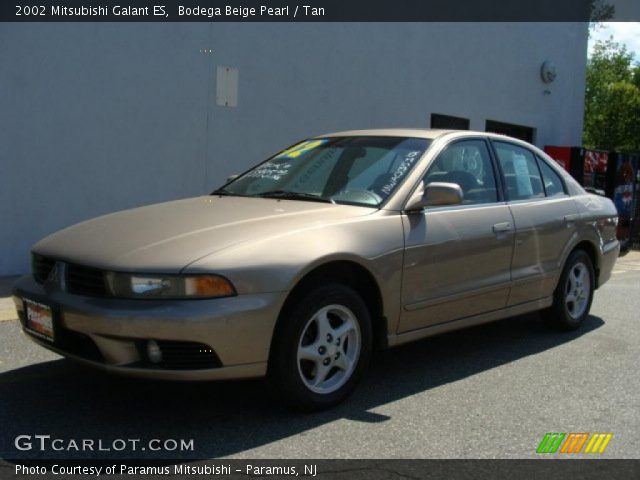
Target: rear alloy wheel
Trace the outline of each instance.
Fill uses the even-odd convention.
[[[582,250],[576,250],[569,256],[554,295],[554,302],[548,311],[549,319],[553,326],[566,330],[573,330],[580,326],[589,313],[595,287],[595,278],[594,269],[590,257]]]
[[[285,323],[276,332],[270,361],[268,378],[273,388],[282,399],[294,407],[308,411],[331,407],[341,401],[349,395],[365,371],[371,355],[372,336],[370,314],[360,296],[348,286],[336,284],[315,288],[296,301],[285,318],[281,319]]]
[[[564,296],[565,306],[570,317],[575,320],[579,320],[584,314],[588,307],[591,294],[591,287],[590,274],[586,265],[582,262],[578,262],[572,266],[565,283],[565,291]]]

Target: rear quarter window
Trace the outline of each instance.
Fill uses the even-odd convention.
[[[547,163],[544,159],[537,157],[546,194],[549,197],[566,195],[564,184],[559,174],[551,167]]]

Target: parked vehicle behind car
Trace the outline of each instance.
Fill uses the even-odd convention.
[[[33,271],[15,284],[14,299],[25,334],[39,345],[92,366],[126,374],[167,379],[196,380],[265,377],[286,402],[306,410],[333,406],[349,395],[363,375],[374,351],[457,329],[543,309],[546,321],[561,329],[577,329],[587,317],[595,290],[608,280],[620,248],[616,236],[617,213],[610,200],[587,193],[544,152],[524,142],[491,133],[427,130],[367,130],[335,133],[300,142],[234,178],[209,195],[132,209],[86,221],[48,236],[33,247]]]

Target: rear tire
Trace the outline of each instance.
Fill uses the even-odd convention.
[[[574,250],[567,260],[554,294],[552,306],[545,311],[546,319],[551,326],[561,330],[574,330],[580,327],[589,314],[595,288],[595,271],[590,257],[584,250]]]
[[[372,330],[370,313],[362,299],[352,288],[339,284],[327,284],[315,288],[300,296],[281,319],[282,324],[276,331],[269,362],[267,380],[275,394],[292,407],[305,411],[314,411],[332,407],[344,400],[353,390],[366,371],[372,353]]]

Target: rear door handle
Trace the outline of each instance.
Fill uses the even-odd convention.
[[[494,233],[502,233],[507,232],[512,230],[512,227],[510,222],[504,222],[502,223],[494,224],[492,228]]]

